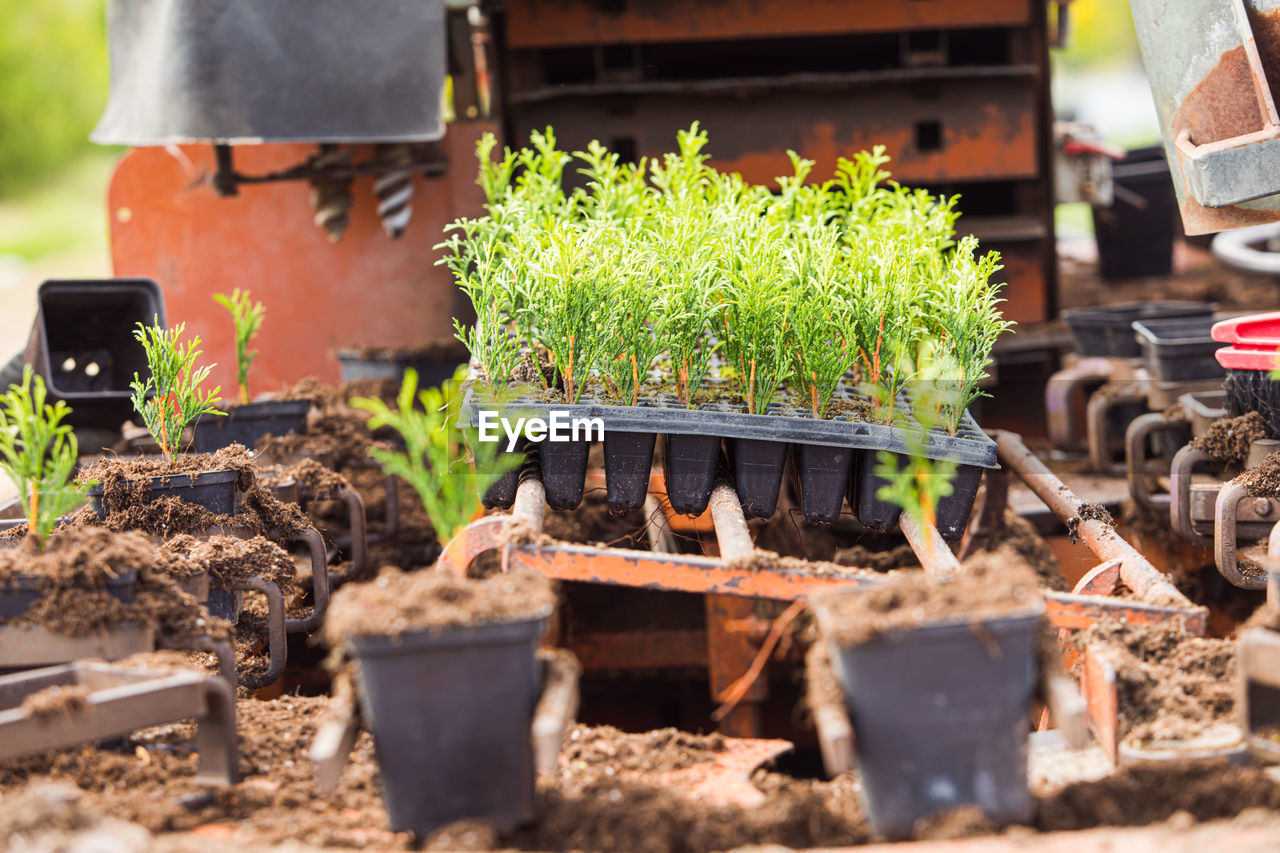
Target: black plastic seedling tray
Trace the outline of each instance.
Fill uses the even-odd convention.
[[[908,454],[923,444],[925,457],[954,461],[961,467],[953,495],[939,506],[939,523],[944,535],[956,539],[963,531],[983,469],[997,467],[995,446],[967,412],[956,435],[924,428],[908,418],[892,426],[844,414],[817,420],[810,411],[783,400],[770,405],[767,414],[748,414],[741,404],[714,401],[689,410],[673,394],[661,393],[640,398],[636,406],[615,405],[593,397],[574,405],[546,399],[546,395],[517,388],[499,403],[481,397],[475,384],[467,390],[460,419],[477,427],[482,409],[510,419],[535,417],[549,419],[553,410],[568,418],[598,418],[604,425],[604,462],[609,506],[616,511],[636,509],[643,503],[655,437],[663,436],[663,462],[668,497],[675,512],[696,515],[706,509],[721,461],[731,469],[744,511],[749,517],[767,518],[774,513],[789,458],[799,486],[803,513],[809,521],[830,522],[839,514],[846,491],[850,494],[851,506],[866,525],[884,530],[896,526],[897,510],[875,498],[875,488],[855,486],[873,470],[877,450]],[[549,505],[557,509],[575,508],[582,498],[588,442],[541,442],[536,447]],[[867,401],[846,384],[837,390],[840,412],[868,411]],[[486,506],[507,508],[514,498],[515,477],[486,493]],[[906,395],[898,404],[898,412],[911,411]],[[706,385],[724,387],[723,380],[711,380]]]
[[[1215,321],[1211,315],[1138,321],[1131,324],[1148,371],[1158,380],[1179,382],[1224,378],[1227,371],[1216,361],[1215,352],[1222,346],[1211,338],[1211,329]]]
[[[1132,323],[1179,317],[1210,317],[1216,309],[1216,304],[1192,302],[1167,301],[1163,302],[1142,302],[1092,308],[1066,310],[1061,313],[1067,323],[1078,355],[1089,356],[1136,358],[1141,356],[1142,352],[1133,333]]]

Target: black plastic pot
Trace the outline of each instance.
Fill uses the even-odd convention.
[[[616,512],[638,511],[643,508],[647,496],[656,436],[652,433],[636,433],[616,431],[606,431],[603,442],[606,483],[606,498],[610,509]]]
[[[1107,208],[1092,208],[1101,277],[1110,281],[1153,276],[1166,276],[1171,274],[1174,242],[1179,229],[1177,204],[1162,146],[1131,150],[1124,160],[1113,166],[1113,181],[1118,191],[1112,205]]]
[[[437,633],[413,632],[397,637],[353,637],[348,640],[355,659],[362,714],[374,739],[392,831],[411,831],[421,839],[442,825],[464,818],[486,819],[499,831],[507,831],[534,815],[534,770],[531,743],[531,723],[540,687],[535,655],[546,620],[532,620],[449,629]]]
[[[900,507],[877,498],[878,489],[887,482],[875,474],[878,461],[878,453],[859,453],[854,482],[850,484],[851,504],[858,519],[866,527],[880,531],[897,528]],[[960,464],[952,482],[952,494],[941,499],[935,510],[935,523],[942,537],[948,541],[956,541],[963,537],[982,477],[984,468]],[[894,454],[901,464],[902,454]]]
[[[706,510],[714,483],[720,455],[720,437],[712,435],[669,434],[665,436],[664,477],[668,499],[674,511],[681,514],[696,516]]]
[[[43,596],[40,576],[29,574],[16,574],[5,587],[0,588],[0,619],[11,619],[22,615]],[[131,603],[134,599],[134,590],[137,578],[136,572],[127,572],[105,582],[105,589],[110,595],[124,603]]]
[[[1035,805],[1027,786],[1027,743],[1030,729],[1029,712],[1037,681],[1036,648],[1042,613],[1036,610],[981,623],[942,623],[883,634],[862,645],[833,648],[832,663],[857,732],[856,754],[870,826],[875,833],[891,838],[907,837],[916,820],[946,809],[974,803],[995,823],[1026,822]],[[819,621],[830,638],[830,615],[819,611]]]
[[[1143,354],[1133,331],[1133,323],[1170,318],[1211,317],[1216,309],[1216,304],[1191,302],[1165,301],[1161,302],[1141,302],[1091,308],[1066,310],[1061,313],[1067,323],[1078,355],[1091,356],[1137,358]]]
[[[568,510],[576,508],[583,498],[587,465],[591,442],[584,439],[573,441],[542,441],[537,444],[543,483],[548,506],[555,510]]]
[[[255,448],[259,440],[268,434],[278,436],[305,432],[307,415],[313,405],[311,400],[283,400],[251,403],[228,408],[226,416],[203,416],[196,422],[193,445],[196,452],[212,453],[236,442],[250,449]]]
[[[131,381],[136,373],[145,377],[149,371],[145,354],[132,335],[137,323],[167,325],[163,293],[155,281],[139,277],[97,280],[52,280],[43,282],[38,289],[35,333],[25,356],[45,382],[50,402],[64,400],[71,408],[66,421],[72,425],[118,429],[133,413]]]
[[[1138,321],[1132,324],[1146,367],[1156,379],[1177,382],[1223,378],[1227,372],[1216,360],[1215,353],[1221,345],[1211,338],[1211,329],[1215,322],[1212,316]]]
[[[152,502],[160,498],[172,496],[203,507],[218,515],[232,515],[235,508],[236,484],[239,473],[230,469],[199,473],[195,475],[181,474],[168,475],[152,478],[151,491],[147,502]],[[102,485],[90,487],[88,494],[94,511],[100,519],[106,516],[102,500]]]
[[[207,608],[211,615],[224,619],[234,626],[238,624],[244,601],[244,592],[237,590],[229,590],[216,587],[210,587],[208,597],[205,603]]]
[[[795,446],[795,468],[799,483],[803,516],[808,522],[831,523],[839,516],[850,479],[850,474],[856,453],[852,449],[820,445],[802,444]]]
[[[768,518],[775,512],[787,458],[788,444],[780,442],[738,438],[729,440],[728,445],[733,467],[736,490],[745,516],[749,518]]]

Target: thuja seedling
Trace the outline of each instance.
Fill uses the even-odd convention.
[[[791,370],[790,346],[790,297],[783,285],[783,272],[777,251],[776,230],[757,219],[739,222],[729,244],[724,272],[723,311],[721,318],[724,333],[723,348],[735,372],[735,381],[751,414],[763,414]]]
[[[471,300],[476,316],[476,323],[467,325],[454,318],[455,334],[478,363],[491,392],[496,392],[507,383],[521,358],[519,337],[511,327],[515,310],[510,276],[505,269],[505,243],[490,219],[476,220],[462,219],[450,226],[450,240],[435,247],[446,251],[439,263],[449,266],[459,287]]]
[[[249,401],[248,373],[251,365],[258,355],[258,351],[248,349],[250,343],[260,330],[265,316],[265,308],[261,302],[252,302],[249,291],[236,288],[230,296],[221,293],[213,295],[213,299],[232,315],[235,331],[238,385],[241,402],[246,405]]]
[[[412,368],[406,369],[395,410],[378,398],[353,398],[349,404],[370,414],[369,427],[374,430],[386,426],[395,430],[404,439],[405,451],[395,451],[380,447],[369,447],[369,454],[382,464],[384,473],[402,477],[415,489],[441,543],[445,543],[482,511],[480,497],[505,473],[521,463],[519,454],[499,454],[500,443],[477,441],[460,428],[458,417],[466,371],[463,367],[440,387],[417,391],[418,375]]]
[[[200,354],[198,335],[187,342],[180,340],[186,331],[184,322],[166,331],[155,317],[152,326],[137,325],[133,336],[144,346],[150,373],[144,382],[136,372],[131,384],[133,407],[142,416],[148,430],[166,456],[175,461],[179,452],[181,437],[186,427],[202,415],[226,415],[216,408],[220,386],[208,392],[201,388],[214,365],[195,367]]]
[[[59,518],[81,504],[91,483],[77,483],[72,476],[78,457],[78,444],[71,427],[61,422],[72,411],[62,400],[50,405],[46,403],[46,389],[42,378],[33,374],[31,366],[25,366],[21,385],[13,384],[0,400],[0,467],[14,484],[23,501],[28,527],[28,538],[40,549]]]
[[[922,429],[908,432],[908,455],[904,463],[901,456],[885,451],[878,451],[875,474],[886,482],[877,490],[876,498],[896,506],[919,526],[936,526],[937,510],[939,502],[953,493],[954,481],[958,466],[953,461],[928,459],[924,454],[927,444],[927,433]],[[924,427],[936,425],[933,419],[937,407],[927,399],[927,389],[920,395],[926,399],[917,401],[912,408],[916,420]]]

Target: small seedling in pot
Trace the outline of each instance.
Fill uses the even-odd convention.
[[[790,373],[792,365],[788,348],[790,299],[783,285],[783,273],[776,250],[778,230],[756,218],[736,224],[725,255],[722,325],[724,333],[723,348],[735,372],[735,379],[750,414],[763,414]]]
[[[458,414],[462,399],[461,389],[467,370],[461,367],[454,377],[440,387],[417,390],[417,371],[407,368],[394,410],[379,398],[353,398],[349,404],[370,414],[369,428],[375,430],[385,426],[394,429],[404,439],[405,451],[394,451],[379,447],[369,447],[369,454],[382,464],[384,473],[401,477],[409,483],[418,494],[440,542],[445,543],[482,511],[480,499],[501,476],[521,463],[519,454],[499,454],[501,447],[499,442],[481,442],[459,427]]]
[[[13,384],[0,400],[0,467],[14,484],[23,500],[27,518],[28,536],[37,548],[41,548],[58,519],[84,502],[90,483],[76,483],[73,476],[78,454],[78,444],[72,428],[61,421],[72,411],[62,400],[50,406],[46,402],[46,389],[42,378],[33,375],[31,366],[24,368],[22,385]]]
[[[258,355],[258,351],[248,349],[250,343],[260,330],[264,319],[265,308],[261,302],[252,302],[249,291],[236,288],[230,296],[221,293],[213,295],[213,299],[231,314],[235,328],[238,386],[242,404],[247,404],[249,400],[248,374],[251,365]]]
[[[155,317],[152,327],[137,323],[133,336],[144,346],[150,373],[144,382],[136,372],[132,382],[132,403],[165,456],[176,461],[183,432],[187,426],[203,415],[226,415],[216,408],[220,386],[208,392],[200,389],[214,365],[195,367],[200,354],[200,339],[197,335],[188,342],[181,341],[186,326],[182,322],[172,329],[163,329]]]
[[[657,292],[652,320],[654,334],[668,354],[677,396],[686,407],[694,408],[694,398],[709,370],[711,359],[720,345],[709,333],[722,308],[716,297],[719,286],[718,248],[712,237],[705,233],[705,225],[693,213],[661,219],[656,225],[650,245],[648,263],[653,271]]]
[[[650,321],[658,295],[644,267],[628,256],[621,247],[615,246],[610,251],[604,272],[609,276],[610,297],[602,330],[605,340],[600,366],[602,377],[614,395],[624,404],[637,405],[640,388],[652,366],[664,349],[664,341],[656,335]]]
[[[854,334],[855,308],[846,283],[838,277],[839,249],[834,235],[820,234],[812,239],[789,248],[783,259],[792,312],[789,345],[793,362],[793,375],[814,418],[826,418],[834,394],[842,379],[857,363],[858,350]]]

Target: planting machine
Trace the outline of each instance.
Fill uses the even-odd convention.
[[[138,622],[74,638],[19,619],[46,591],[19,573],[0,589],[0,761],[195,718],[200,784],[236,783],[236,690],[332,692],[332,707],[309,746],[318,797],[339,791],[366,728],[381,771],[389,827],[424,837],[455,818],[483,816],[505,833],[539,815],[534,785],[572,772],[561,753],[576,718],[631,730],[716,728],[727,738],[713,761],[643,774],[649,784],[686,783],[709,802],[752,808],[766,797],[748,778],[767,761],[831,778],[858,769],[871,831],[896,840],[938,809],[974,803],[998,823],[1033,820],[1026,752],[1087,748],[1090,733],[1111,765],[1205,756],[1280,761],[1280,615],[1240,633],[1238,713],[1210,738],[1126,741],[1124,663],[1114,648],[1075,637],[1117,623],[1203,639],[1227,635],[1260,603],[1280,609],[1280,478],[1260,480],[1280,446],[1280,314],[1225,317],[1212,301],[1137,301],[1058,312],[1052,169],[1056,153],[1077,166],[1090,202],[1137,205],[1122,178],[1164,176],[1158,152],[1124,154],[1051,133],[1047,50],[1066,30],[1068,3],[1027,0],[895,0],[870,6],[832,0],[627,3],[590,0],[423,0],[370,14],[345,0],[229,1],[214,28],[198,0],[176,0],[162,16],[145,4],[109,0],[113,92],[94,139],[127,146],[107,193],[114,279],[46,282],[25,354],[53,400],[71,404],[84,451],[257,448],[258,483],[280,506],[311,513],[301,528],[248,527],[240,470],[150,473],[128,489],[196,504],[225,521],[196,534],[265,538],[299,553],[296,595],[259,573],[183,579],[184,604],[237,624],[249,593],[265,601],[263,637],[239,649],[206,637],[171,637]],[[529,443],[450,537],[431,531],[435,568],[458,584],[432,605],[443,612],[494,578],[540,576],[559,582],[557,603],[508,620],[408,625],[423,612],[388,613],[381,633],[331,633],[330,590],[375,590],[413,524],[413,465],[430,452],[422,421],[349,422],[355,409],[308,396],[250,400],[242,329],[209,296],[235,284],[266,304],[273,322],[254,363],[255,388],[279,390],[312,375],[381,396],[413,367],[422,386],[439,384],[469,359],[452,334],[478,320],[437,251],[447,223],[485,213],[471,158],[487,132],[514,148],[550,125],[566,152],[599,140],[625,164],[663,155],[677,126],[710,131],[712,168],[772,187],[794,149],[831,175],[837,157],[885,144],[902,184],[963,196],[960,230],[1003,254],[1004,316],[1021,326],[995,343],[985,399],[941,426],[922,416],[925,391],[886,384],[888,404],[866,390],[881,361],[834,371],[830,412],[797,393],[756,409],[754,390],[736,396],[729,320],[703,386],[653,356],[650,392],[608,401],[598,375],[587,395],[573,396],[573,333],[567,362],[530,344],[518,355],[541,378],[498,383],[472,347],[461,421],[481,427],[481,412],[601,422],[603,437]],[[1171,18],[1155,0],[1132,0],[1187,234],[1274,218],[1277,117],[1270,93],[1272,0],[1196,0]],[[826,596],[871,596],[917,570],[937,588],[978,576],[998,599],[1000,580],[972,568],[1010,539],[1014,523],[1038,530],[1064,576],[1031,584],[1028,603],[991,619],[955,617],[848,641]],[[137,393],[130,380],[149,369],[133,330],[175,319],[200,332],[211,384],[242,392],[228,417],[205,411],[169,432],[119,424],[196,388]],[[1204,91],[1184,83],[1233,71],[1258,119],[1203,138]],[[161,673],[118,661],[163,647],[216,653],[220,675]],[[921,495],[935,465],[954,467],[950,489],[904,510],[891,495],[895,472]],[[387,454],[407,448],[402,478],[347,447],[355,434]],[[324,417],[343,418],[326,450],[274,442],[323,432]],[[1209,595],[1180,581],[1213,564],[1230,590]],[[847,548],[844,560],[811,558],[818,536]],[[20,500],[1,510],[0,534],[22,525]],[[1054,628],[1061,656],[1037,654],[1042,626]],[[98,522],[107,516],[104,484],[86,490]],[[329,475],[322,485],[288,473],[308,463]],[[51,715],[32,709],[50,695],[71,697]],[[265,657],[265,672],[244,673],[244,653]],[[314,643],[340,648],[326,673]],[[130,577],[100,590],[124,602]],[[808,676],[811,718],[795,714]],[[586,182],[564,170],[568,198]],[[844,691],[823,697],[811,690],[821,680]],[[700,386],[720,395],[694,406]]]

